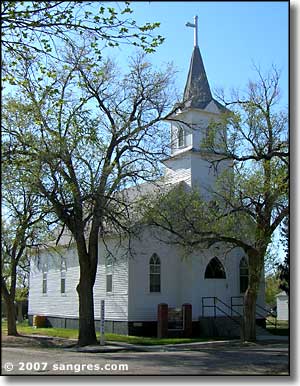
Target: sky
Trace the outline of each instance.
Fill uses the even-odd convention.
[[[153,22],[160,21],[161,25],[157,32],[165,37],[165,41],[150,58],[152,63],[159,65],[172,61],[177,70],[176,79],[176,85],[182,96],[186,80],[194,44],[194,29],[184,26],[188,22],[194,22],[194,16],[198,15],[198,43],[212,93],[219,88],[224,88],[225,94],[229,95],[231,89],[245,89],[249,80],[257,80],[257,74],[254,69],[254,65],[259,66],[263,73],[269,71],[274,64],[281,72],[280,85],[281,93],[280,108],[288,108],[289,86],[288,82],[289,60],[289,3],[285,1],[198,1],[190,2],[184,1],[173,2],[153,1],[147,2],[137,1],[130,4],[134,12],[131,16],[139,23]],[[279,230],[274,234],[274,240],[271,250],[281,260],[284,254],[280,239]],[[131,49],[126,45],[112,51],[118,61],[126,61]]]
[[[268,2],[258,1],[198,1],[190,2],[184,1],[173,2],[153,1],[147,2],[138,1],[130,3],[134,12],[131,16],[139,23],[160,21],[161,25],[157,32],[165,37],[165,41],[151,57],[151,62],[160,65],[167,62],[173,62],[177,72],[176,82],[179,92],[183,92],[194,42],[194,29],[185,26],[186,22],[193,22],[193,16],[198,15],[198,34],[199,46],[212,92],[220,87],[229,92],[232,88],[244,89],[249,79],[257,79],[253,64],[259,66],[263,72],[270,70],[273,64],[281,70],[281,80],[280,84],[282,95],[281,105],[287,107],[288,101],[288,22],[289,5],[287,1],[272,1]],[[131,50],[127,46],[123,46],[114,52],[118,59],[125,60]]]
[[[288,104],[288,88],[289,8],[288,1],[172,1],[132,1],[131,6],[134,12],[131,16],[140,26],[148,22],[160,22],[161,26],[156,30],[156,34],[160,34],[165,38],[165,42],[154,53],[149,55],[151,62],[158,66],[172,61],[176,70],[176,85],[180,95],[182,96],[187,76],[194,43],[194,30],[185,26],[186,22],[193,22],[194,15],[198,15],[198,34],[199,46],[210,85],[213,94],[215,89],[222,88],[229,94],[231,89],[245,89],[249,79],[258,79],[252,64],[260,66],[263,72],[270,70],[273,64],[281,70],[281,77],[280,86],[282,93],[281,105],[286,108]],[[115,57],[120,66],[126,66],[129,56],[133,54],[135,48],[127,45],[120,45],[120,47],[105,50],[104,54]],[[125,3],[109,2],[118,11]],[[99,7],[98,0],[94,6]],[[277,234],[276,243],[279,239]]]

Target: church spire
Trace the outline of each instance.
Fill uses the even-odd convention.
[[[186,107],[192,107],[197,108],[204,109],[207,105],[213,98],[210,89],[204,66],[198,45],[198,18],[196,15],[194,18],[194,24],[190,23],[186,23],[186,26],[194,28],[194,47],[191,59],[189,71],[185,88],[184,93],[184,103]]]

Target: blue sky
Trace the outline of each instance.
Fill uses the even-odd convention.
[[[151,61],[156,64],[160,64],[172,61],[178,71],[176,81],[179,91],[183,91],[193,48],[193,29],[185,26],[186,21],[193,22],[193,17],[198,14],[199,22],[199,45],[209,82],[212,90],[221,87],[228,91],[232,88],[244,89],[248,80],[257,78],[252,63],[260,66],[262,70],[267,71],[274,64],[282,70],[281,85],[283,106],[288,106],[288,1],[258,2],[228,1],[162,2],[158,1],[148,2],[137,1],[130,4],[134,12],[131,16],[139,23],[159,21],[161,25],[158,32],[166,39],[164,43],[151,57]],[[130,49],[126,45],[113,53],[123,61],[128,56]]]
[[[289,5],[287,1],[231,1],[159,2],[142,2],[138,1],[130,3],[134,12],[132,16],[139,23],[159,21],[161,25],[158,32],[165,37],[165,42],[151,57],[151,61],[157,65],[172,61],[178,71],[176,82],[179,91],[183,93],[194,43],[193,29],[185,26],[186,22],[193,22],[193,17],[198,14],[198,34],[199,46],[212,92],[217,88],[223,88],[228,94],[232,88],[244,90],[249,79],[257,80],[257,75],[253,67],[253,63],[263,71],[268,71],[274,65],[281,70],[280,88],[282,97],[280,103],[281,107],[288,107],[288,81],[289,17]],[[276,232],[272,251],[282,258],[283,250],[280,241],[279,232]],[[123,46],[117,54],[125,59],[128,53],[128,47]]]

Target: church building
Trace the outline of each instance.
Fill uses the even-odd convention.
[[[157,315],[158,305],[162,303],[168,304],[169,308],[180,309],[183,304],[190,304],[192,309],[193,335],[235,335],[232,319],[243,312],[243,296],[248,284],[248,263],[243,251],[237,248],[229,252],[219,245],[206,250],[196,251],[188,258],[184,259],[180,250],[176,245],[164,243],[155,238],[151,229],[144,229],[139,237],[131,241],[134,257],[128,258],[118,250],[113,258],[107,256],[103,241],[99,240],[99,258],[97,274],[94,290],[94,300],[96,325],[100,325],[100,310],[101,300],[105,300],[105,330],[111,332],[132,335],[155,336],[157,331]],[[217,172],[203,156],[200,150],[200,144],[207,134],[209,123],[213,120],[218,120],[226,108],[213,98],[198,45],[196,16],[194,24],[189,24],[195,28],[195,40],[182,102],[171,118],[171,155],[163,161],[165,168],[165,183],[169,185],[183,183],[193,188],[200,189],[202,194],[209,196],[209,191],[214,185]],[[57,250],[46,249],[39,252],[39,258],[31,261],[28,320],[32,323],[34,315],[42,315],[46,317],[47,324],[54,327],[77,328],[79,303],[76,288],[79,281],[79,266],[75,243],[70,245],[62,239]],[[257,302],[257,306],[264,306],[264,280],[262,276]],[[115,241],[112,237],[105,242],[113,251]],[[231,165],[225,160],[219,167],[225,168]]]

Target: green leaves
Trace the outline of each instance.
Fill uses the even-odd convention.
[[[127,2],[124,7],[119,13],[111,6],[100,6],[98,12],[90,2],[75,1],[66,3],[58,2],[33,1],[29,3],[15,2],[6,2],[2,15],[2,34],[4,65],[4,80],[8,80],[12,85],[14,82],[11,68],[18,68],[19,57],[25,58],[30,52],[36,59],[45,64],[46,58],[55,58],[62,61],[60,52],[66,42],[73,42],[74,46],[80,46],[90,40],[95,55],[101,57],[102,53],[98,46],[98,41],[107,41],[107,46],[116,47],[123,43],[130,43],[141,48],[149,53],[154,51],[165,40],[160,36],[153,35],[153,31],[159,27],[160,23],[156,22],[138,26],[135,20],[127,19],[125,16],[133,12]]]

